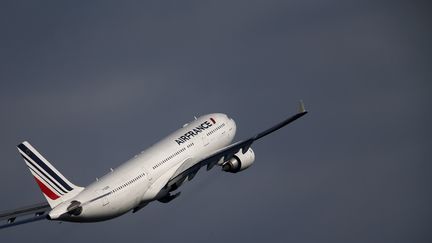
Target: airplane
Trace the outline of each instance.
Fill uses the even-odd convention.
[[[95,222],[107,220],[120,216],[130,211],[134,213],[146,206],[149,202],[158,201],[166,204],[179,196],[181,192],[175,192],[184,182],[192,180],[201,168],[205,167],[209,170],[219,165],[224,172],[237,173],[248,168],[254,163],[255,154],[251,147],[254,142],[298,119],[309,112],[305,110],[304,103],[300,101],[299,112],[272,127],[247,139],[232,143],[236,133],[236,124],[233,119],[222,113],[215,113],[202,116],[184,125],[179,129],[137,155],[86,187],[76,186],[63,175],[26,140],[17,146],[18,150],[46,199],[47,203],[41,203],[6,211],[0,213],[0,220],[4,221],[0,229],[46,219],[56,221],[81,222]]]

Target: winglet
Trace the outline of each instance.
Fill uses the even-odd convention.
[[[300,100],[299,103],[299,113],[305,113],[306,111],[304,104],[302,100]]]

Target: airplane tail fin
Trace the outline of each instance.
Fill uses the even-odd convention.
[[[76,186],[67,179],[53,166],[32,146],[26,141],[16,146],[25,161],[43,194],[52,208],[65,201],[75,196],[85,188]]]

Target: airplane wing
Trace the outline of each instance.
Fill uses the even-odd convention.
[[[199,169],[207,165],[207,170],[212,169],[220,160],[227,161],[233,157],[237,153],[238,153],[241,149],[242,153],[246,153],[252,144],[252,143],[289,124],[303,116],[309,112],[305,110],[302,100],[300,102],[299,109],[298,113],[286,119],[270,128],[259,133],[254,136],[249,138],[245,140],[240,141],[225,147],[216,151],[212,154],[198,162],[184,171],[175,173],[173,177],[169,181],[165,187],[169,187],[187,178],[191,180],[199,170]]]
[[[1,223],[0,224],[0,229],[1,229],[22,224],[36,221],[46,219],[46,215],[51,209],[48,203],[40,203],[18,208],[13,210],[9,210],[0,212],[0,221],[6,221]],[[16,219],[19,218],[19,220]]]

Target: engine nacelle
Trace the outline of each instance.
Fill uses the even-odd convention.
[[[247,152],[243,154],[241,150],[233,156],[230,160],[223,163],[222,166],[222,170],[227,172],[236,173],[240,171],[244,170],[250,167],[253,163],[255,159],[255,155],[252,149],[250,147]]]

